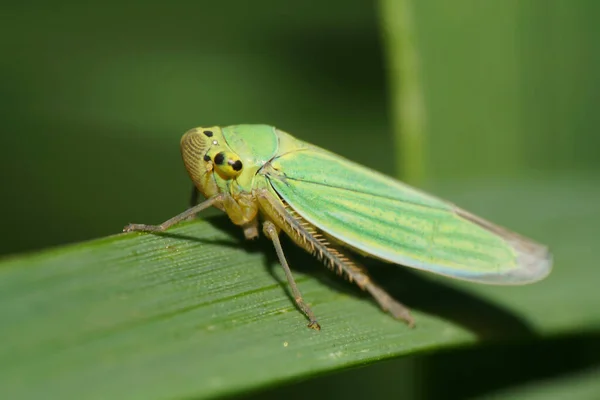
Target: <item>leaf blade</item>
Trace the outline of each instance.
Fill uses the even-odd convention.
[[[319,333],[306,328],[306,321],[286,294],[285,281],[268,241],[246,243],[223,216],[179,225],[162,236],[142,234],[119,235],[22,257],[13,257],[0,262],[0,318],[5,346],[0,349],[0,390],[7,398],[58,397],[95,398],[115,396],[132,398],[211,397],[265,386],[392,357],[475,343],[482,338],[507,339],[511,331],[502,327],[519,321],[535,335],[552,336],[567,332],[598,329],[600,320],[593,306],[600,301],[598,290],[589,290],[596,270],[593,256],[580,253],[582,249],[591,248],[592,235],[600,218],[596,207],[578,208],[576,215],[556,215],[564,202],[587,196],[586,201],[600,200],[600,192],[591,180],[563,196],[564,182],[549,184],[546,190],[505,188],[485,191],[464,199],[498,210],[509,200],[532,205],[515,215],[498,216],[502,220],[513,219],[534,234],[557,231],[549,241],[557,255],[557,268],[545,282],[521,288],[501,288],[464,284],[452,281],[412,277],[396,266],[372,265],[372,272],[381,282],[390,277],[393,294],[413,307],[418,328],[411,330],[379,310],[376,304],[288,243],[284,243],[301,291],[319,318],[323,328]],[[540,201],[548,209],[541,215]],[[499,317],[503,312],[510,316],[503,320]]]

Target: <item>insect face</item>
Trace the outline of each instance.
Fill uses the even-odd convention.
[[[185,133],[181,140],[181,152],[185,166],[194,182],[198,182],[205,174],[214,170],[222,179],[227,180],[237,177],[242,171],[243,167],[243,163],[239,156],[230,150],[225,140],[219,127],[213,127],[209,128],[197,127]]]

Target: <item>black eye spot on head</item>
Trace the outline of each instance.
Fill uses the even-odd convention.
[[[213,136],[213,132],[208,130],[206,130],[202,132],[208,137],[212,137]]]
[[[236,162],[232,162],[230,161],[229,163],[235,171],[240,171],[242,169],[243,165],[241,161],[239,160],[234,161]]]
[[[221,165],[223,164],[225,160],[225,156],[222,151],[214,157],[214,161],[217,165]]]
[[[205,159],[203,160],[207,162],[211,161],[211,159],[209,155],[207,154],[206,154],[203,159]]]

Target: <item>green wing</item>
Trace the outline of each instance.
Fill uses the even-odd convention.
[[[306,148],[283,154],[273,159],[267,177],[273,188],[283,200],[305,219],[329,235],[357,250],[387,261],[460,279],[492,284],[523,284],[543,279],[551,270],[551,257],[545,247],[473,215],[449,203],[426,194],[396,180],[318,148]]]

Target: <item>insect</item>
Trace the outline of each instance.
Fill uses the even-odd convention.
[[[283,231],[299,246],[316,256],[328,266],[371,294],[383,310],[413,326],[414,320],[407,307],[397,301],[370,279],[365,269],[347,255],[347,249],[385,261],[439,274],[453,278],[489,284],[508,285],[525,284],[540,280],[549,274],[552,263],[551,256],[546,247],[476,216],[453,205],[314,145],[299,140],[287,133],[268,125],[236,125],[225,127],[198,127],[185,132],[180,143],[183,162],[197,190],[207,199],[159,225],[129,224],[123,231],[160,232],[212,206],[225,211],[233,223],[241,227],[247,240],[258,237],[260,223],[263,232],[272,242],[296,302],[309,321],[308,327],[319,330],[320,326],[313,312],[301,295],[287,262],[278,235]]]

